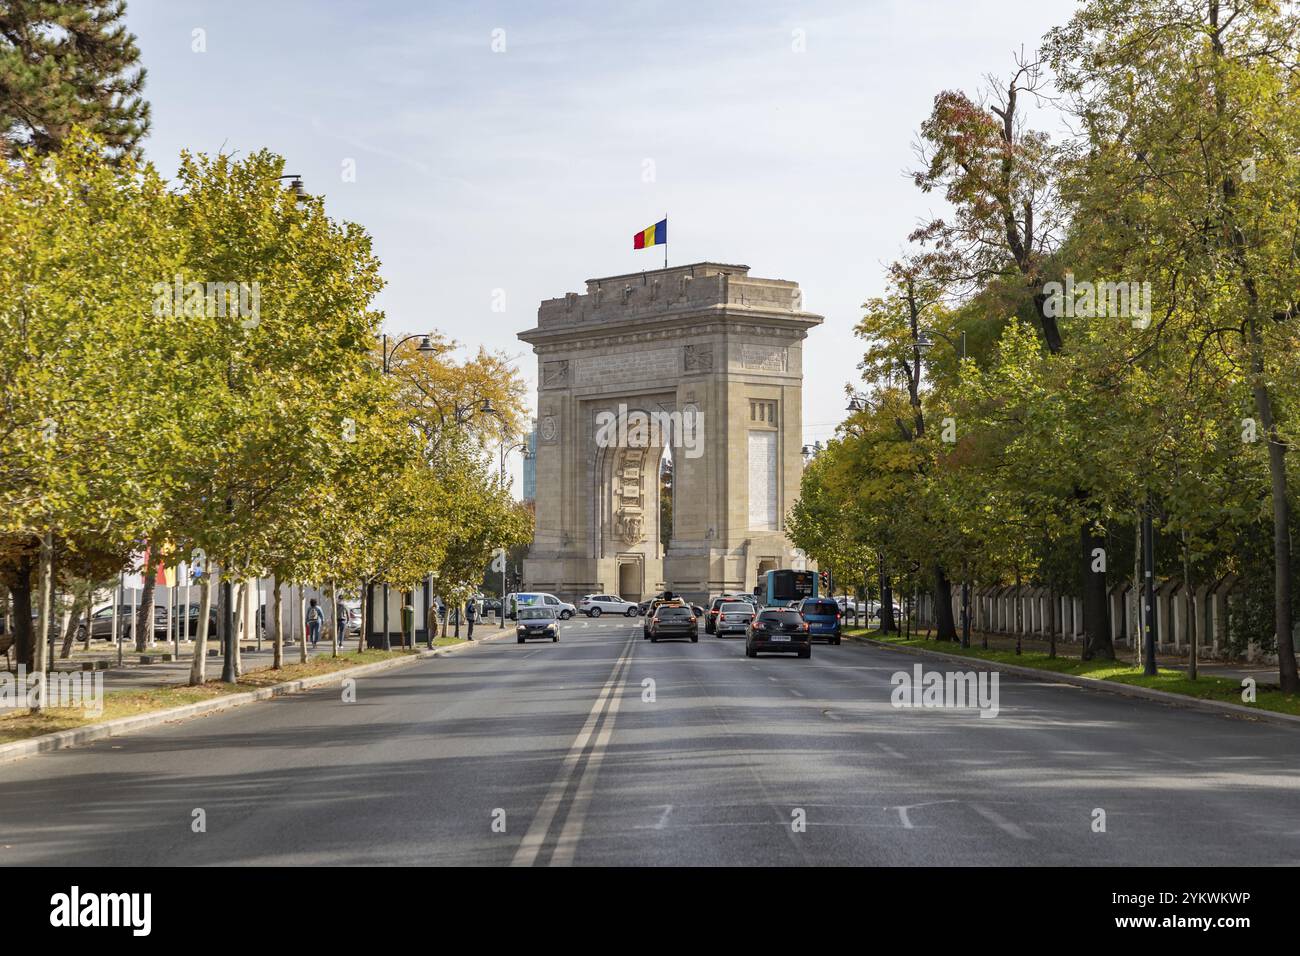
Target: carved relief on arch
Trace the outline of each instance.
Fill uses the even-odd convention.
[[[617,453],[614,464],[613,482],[613,531],[620,541],[629,546],[641,543],[644,539],[645,509],[645,465],[649,449],[641,448],[620,448]]]

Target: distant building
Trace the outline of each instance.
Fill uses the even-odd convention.
[[[536,448],[537,438],[536,421],[526,437],[527,447],[524,457],[522,477],[523,481],[522,492],[522,499],[526,502],[533,502],[536,498],[537,477],[536,464]]]

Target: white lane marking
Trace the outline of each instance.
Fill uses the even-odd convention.
[[[791,694],[798,697],[802,698],[806,696],[797,690],[793,689],[788,689]]]
[[[568,866],[572,863],[577,844],[581,837],[587,810],[594,792],[596,778],[611,737],[630,667],[625,667],[621,678],[608,703],[600,730],[589,754],[557,843],[550,860],[550,866]]]
[[[979,805],[971,804],[972,808],[977,813],[1004,831],[1017,839],[1028,840],[1032,837],[1019,826],[1007,820],[995,812]]]
[[[632,652],[636,645],[634,641],[629,639],[611,674],[597,698],[582,729],[573,742],[557,776],[539,808],[512,861],[512,866],[531,866],[538,855],[581,756],[588,744],[598,721],[620,677],[625,671]]]
[[[663,806],[663,812],[653,828],[656,829],[664,829],[667,823],[668,818],[674,808],[674,804],[669,804]]]
[[[883,743],[878,743],[877,746],[888,755],[900,759],[906,759],[905,755],[888,745]]]
[[[909,811],[913,809],[921,808],[948,803],[955,803],[955,800],[943,800],[939,801],[933,801],[909,805],[897,806],[893,808],[897,811],[899,816],[901,825],[906,829],[914,829],[915,827],[910,818]]]

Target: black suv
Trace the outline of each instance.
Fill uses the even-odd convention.
[[[674,637],[687,638],[692,642],[698,642],[697,617],[692,608],[674,604],[663,604],[656,609],[648,620],[649,639],[653,642]]]
[[[749,625],[746,637],[746,656],[753,659],[760,652],[797,652],[800,658],[807,659],[811,657],[811,638],[809,626],[798,611],[792,608],[777,608],[769,607],[760,611]]]

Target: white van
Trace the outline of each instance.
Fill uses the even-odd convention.
[[[574,605],[563,601],[551,594],[543,592],[519,592],[506,595],[506,617],[512,620],[516,619],[516,612],[519,607],[534,606],[544,606],[552,609],[560,620],[568,620],[576,614],[576,609]]]

